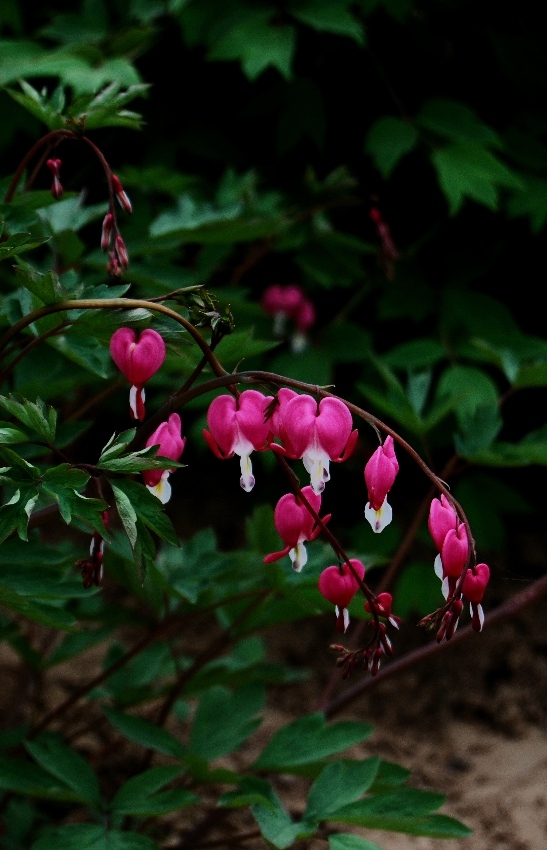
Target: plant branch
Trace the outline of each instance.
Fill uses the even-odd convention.
[[[382,668],[376,676],[364,679],[338,697],[326,703],[322,708],[327,717],[333,717],[364,693],[388,677],[407,670],[423,660],[427,659],[465,640],[475,633],[470,624],[455,633],[451,640],[440,643],[432,643],[411,652]],[[489,628],[501,621],[515,616],[547,595],[547,574],[491,611],[485,620],[484,628]]]

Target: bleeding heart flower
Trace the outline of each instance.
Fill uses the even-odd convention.
[[[480,563],[473,568],[469,568],[466,573],[463,584],[462,589],[463,594],[470,603],[470,607],[472,619],[472,627],[475,631],[481,632],[484,622],[484,614],[481,603],[490,577],[490,568],[484,563]]]
[[[457,513],[444,494],[441,494],[440,501],[438,498],[434,498],[431,503],[428,521],[428,527],[431,535],[439,552],[441,552],[445,538],[449,530],[455,529],[458,523]]]
[[[164,362],[166,354],[165,342],[158,332],[152,329],[146,329],[142,331],[137,342],[135,330],[131,328],[119,328],[113,335],[110,342],[110,352],[113,359],[120,370],[132,385],[130,392],[130,409],[133,420],[143,420],[145,416],[145,401],[144,385],[158,370]]]
[[[349,614],[347,607],[359,588],[359,582],[346,562],[339,566],[331,566],[325,569],[320,575],[318,585],[321,595],[335,606],[337,620],[336,629],[340,632],[345,632],[349,624]],[[361,582],[365,574],[365,568],[361,561],[354,559],[350,559],[350,563]]]
[[[293,569],[299,573],[307,561],[307,553],[304,543],[315,539],[320,532],[320,526],[316,525],[313,517],[299,497],[291,493],[283,496],[277,503],[274,514],[274,524],[285,545],[283,550],[268,555],[263,559],[265,563],[271,563],[280,559],[288,554],[291,560]],[[318,515],[321,505],[321,496],[314,493],[313,489],[309,486],[302,488],[302,494]],[[321,519],[326,523],[330,518],[330,514]]]
[[[203,435],[208,445],[218,458],[225,459],[237,454],[240,458],[241,472],[240,485],[247,492],[251,492],[255,483],[250,456],[253,450],[264,450],[269,448],[270,425],[266,418],[266,410],[273,400],[271,396],[267,397],[255,390],[245,390],[237,399],[231,395],[221,395],[214,399],[209,408],[207,415],[207,421],[210,431],[204,430]]]
[[[365,508],[365,515],[375,533],[381,532],[392,520],[392,509],[387,500],[387,494],[392,487],[399,469],[399,465],[395,455],[393,438],[388,434],[383,444],[377,448],[365,466],[364,475],[368,491],[369,500]]]
[[[181,421],[178,414],[173,413],[166,422],[162,423],[147,440],[146,447],[159,445],[157,455],[168,458],[178,463],[183,451],[186,440],[181,433]],[[169,476],[173,469],[153,469],[143,471],[143,478],[148,489],[164,504],[168,502],[171,496],[171,486],[168,480]]]
[[[315,493],[319,494],[324,490],[325,484],[330,478],[329,461],[340,462],[347,459],[354,447],[358,436],[357,430],[352,431],[352,419],[349,410],[340,399],[327,397],[318,402],[309,395],[295,395],[280,407],[278,415],[279,430],[284,448],[289,457],[302,458],[304,465],[310,476],[310,483]]]

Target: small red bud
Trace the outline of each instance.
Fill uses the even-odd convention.
[[[114,173],[111,176],[112,187],[115,194],[122,208],[127,213],[132,213],[132,206],[128,196],[123,187],[118,177]]]
[[[121,266],[127,269],[129,265],[129,260],[127,250],[123,238],[118,234],[115,239],[115,245],[114,250]]]
[[[101,250],[104,252],[108,252],[110,245],[110,241],[114,219],[114,216],[110,212],[105,215],[103,222],[102,228],[101,243]]]

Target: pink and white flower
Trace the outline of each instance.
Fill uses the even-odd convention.
[[[355,446],[358,434],[357,430],[352,430],[352,417],[347,407],[340,399],[328,397],[322,399],[319,403],[309,395],[295,395],[282,402],[278,413],[277,425],[284,449],[289,457],[302,459],[305,467],[310,476],[310,483],[315,493],[319,494],[324,490],[325,484],[330,478],[330,461],[339,462],[347,459]]]
[[[381,532],[392,520],[392,509],[387,500],[387,494],[392,487],[399,469],[399,465],[395,453],[393,438],[388,434],[383,444],[377,448],[367,463],[364,470],[364,476],[368,492],[368,501],[365,508],[365,515],[375,533]]]
[[[181,421],[178,413],[173,413],[166,422],[161,423],[160,425],[147,440],[146,447],[159,446],[157,455],[168,458],[178,463],[184,449],[186,440],[181,433]],[[170,474],[174,469],[152,469],[143,471],[144,482],[148,489],[164,504],[168,502],[171,496],[171,486],[168,480]]]
[[[216,456],[222,459],[230,458],[236,453],[240,458],[241,475],[240,482],[241,486],[246,492],[250,492],[255,484],[250,457],[253,450],[263,451],[269,447],[270,425],[266,418],[266,409],[273,399],[255,390],[245,390],[237,399],[231,395],[221,395],[214,399],[209,408],[207,415],[208,430],[204,430],[203,435],[207,443]]]
[[[321,529],[305,505],[299,497],[291,493],[285,495],[278,501],[274,513],[274,524],[285,545],[281,551],[269,554],[263,559],[265,563],[271,563],[280,559],[288,554],[291,560],[293,569],[299,573],[307,562],[307,553],[304,543],[315,539],[319,533]],[[309,486],[302,488],[302,494],[318,515],[321,507],[321,496],[314,493],[313,489]],[[330,514],[321,519],[326,523],[330,518]]]
[[[115,331],[110,342],[110,353],[117,366],[132,385],[130,392],[130,409],[132,418],[136,420],[143,420],[145,416],[145,400],[144,385],[158,370],[163,364],[166,354],[165,342],[159,333],[152,329],[146,329],[141,332],[138,340],[134,329],[126,327]]]
[[[336,618],[336,629],[342,633],[346,631],[349,624],[349,617],[348,606],[359,588],[359,582],[346,562],[339,566],[335,565],[327,568],[320,574],[318,585],[321,595],[335,606]],[[361,561],[354,559],[350,559],[350,563],[361,582],[365,574],[365,568]]]
[[[466,573],[463,583],[462,590],[463,594],[470,603],[470,608],[472,620],[472,627],[475,631],[481,632],[484,622],[484,614],[481,603],[490,577],[490,568],[484,563],[480,563],[473,568],[469,568]]]

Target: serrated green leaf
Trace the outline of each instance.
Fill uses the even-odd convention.
[[[175,546],[180,546],[176,533],[170,520],[165,513],[161,502],[142,485],[137,482],[126,480],[121,480],[116,482],[117,489],[122,492],[130,502],[137,516],[148,528],[162,539]]]
[[[208,59],[213,61],[224,60],[239,60],[246,75],[250,80],[254,80],[267,68],[271,66],[277,69],[285,79],[290,79],[292,60],[295,47],[295,27],[285,24],[269,23],[273,13],[268,9],[251,9],[243,18],[237,18],[234,25],[226,32],[214,41],[208,52]]]

